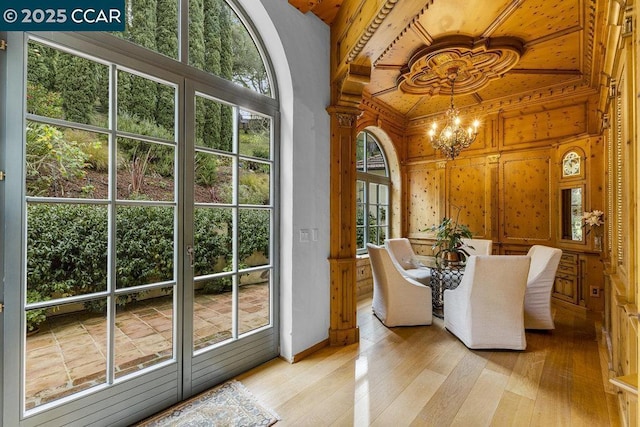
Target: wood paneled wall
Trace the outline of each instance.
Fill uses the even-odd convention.
[[[531,245],[537,244],[553,246],[579,254],[583,263],[579,305],[585,309],[603,310],[603,298],[590,296],[591,286],[604,290],[601,254],[595,250],[590,236],[583,242],[562,241],[560,227],[560,189],[567,186],[582,186],[585,190],[584,210],[604,209],[604,153],[602,137],[588,134],[588,113],[593,107],[594,98],[585,97],[568,101],[524,106],[512,110],[495,112],[486,117],[476,141],[455,160],[447,160],[431,146],[427,134],[429,123],[425,120],[406,124],[404,137],[398,135],[396,119],[393,126],[384,120],[384,107],[377,106],[375,119],[384,133],[387,128],[399,159],[402,184],[399,229],[392,230],[392,236],[409,236],[417,253],[429,254],[433,235],[428,229],[441,221],[443,217],[458,217],[459,223],[468,224],[476,237],[494,240],[494,253],[507,254],[526,253]],[[560,171],[562,157],[571,148],[584,154],[585,173],[576,178],[562,179]],[[373,109],[368,108],[358,121],[371,125]],[[369,100],[367,105],[373,105],[374,101]]]

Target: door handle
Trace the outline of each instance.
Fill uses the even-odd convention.
[[[194,248],[190,245],[188,245],[187,248],[187,254],[189,255],[190,263],[190,267],[192,267],[193,268],[195,264],[195,252]]]

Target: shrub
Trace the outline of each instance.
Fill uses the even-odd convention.
[[[107,220],[108,212],[105,206],[48,204],[29,204],[28,209],[27,254],[27,284],[30,295],[38,301],[62,297],[100,292],[107,289]],[[118,289],[174,279],[174,210],[169,207],[119,207],[116,216],[116,280]],[[232,248],[232,210],[224,208],[196,209],[194,217],[194,236],[197,248],[194,269],[196,276],[213,273],[220,260],[224,261],[221,271],[227,271],[231,264]],[[241,262],[257,251],[269,256],[269,210],[246,209],[239,212],[239,258]],[[226,291],[231,283],[229,277],[207,287],[208,292]],[[104,309],[105,299],[101,298],[85,303],[88,309],[99,311]],[[122,305],[137,299],[141,294],[132,294],[118,299],[117,304]]]
[[[53,186],[54,193],[64,195],[64,180],[70,178],[82,178],[85,174],[84,168],[87,164],[88,156],[82,150],[75,141],[70,141],[65,138],[63,132],[56,127],[44,124],[29,122],[27,128],[26,160],[27,176],[27,189],[29,195],[47,195]]]

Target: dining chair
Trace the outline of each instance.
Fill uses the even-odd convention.
[[[409,239],[405,238],[391,238],[385,240],[384,245],[387,249],[390,255],[392,260],[401,271],[405,275],[427,286],[429,286],[431,278],[431,270],[421,265],[421,264],[413,250]]]
[[[527,286],[524,301],[524,317],[525,329],[531,329],[548,330],[555,328],[551,309],[551,297],[556,273],[562,254],[561,249],[540,245],[534,245],[529,249],[528,254],[531,258],[531,265],[528,275]]]
[[[389,327],[398,326],[430,325],[432,321],[432,295],[431,288],[420,283],[402,274],[392,260],[387,249],[383,246],[374,245],[369,243],[367,245],[373,276],[373,295],[372,308],[373,312],[383,324]]]
[[[455,335],[470,349],[503,349],[524,350],[526,346],[523,306],[531,257],[524,255],[473,255],[468,258],[462,280],[457,288],[444,290],[444,327]]]
[[[461,239],[464,244],[463,249],[470,255],[492,255],[492,240],[486,239],[463,238]]]

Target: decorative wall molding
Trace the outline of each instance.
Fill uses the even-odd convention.
[[[384,58],[386,54],[393,50],[395,46],[411,28],[424,39],[427,45],[431,44],[428,41],[432,39],[428,32],[424,28],[419,22],[419,18],[427,11],[429,7],[433,4],[434,0],[428,0],[425,5],[420,11],[410,22],[398,35],[380,55],[373,63],[374,67]]]
[[[584,85],[571,84],[569,85],[551,88],[544,91],[534,92],[524,95],[515,96],[510,98],[504,98],[474,106],[467,108],[460,108],[460,114],[465,115],[486,116],[490,114],[497,113],[501,111],[515,110],[527,107],[545,104],[556,101],[563,101],[569,99],[575,100],[579,98],[586,98],[598,94],[594,88]],[[439,115],[437,114],[427,116],[419,117],[409,120],[407,129],[419,127],[429,126],[434,118]],[[570,99],[567,95],[571,95]]]
[[[348,55],[347,58],[347,63],[351,62],[355,59],[378,29],[386,18],[400,0],[387,0],[371,23],[369,25]]]

